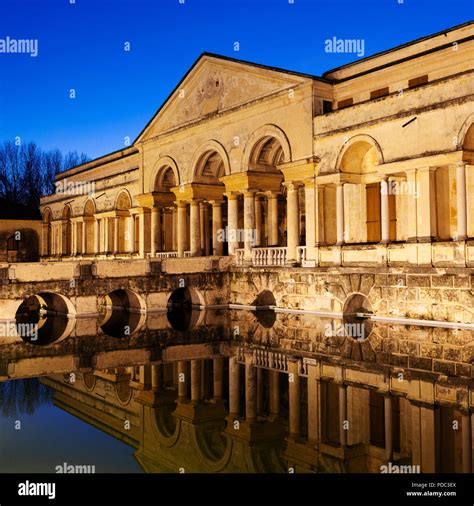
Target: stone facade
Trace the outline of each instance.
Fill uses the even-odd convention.
[[[435,451],[441,419],[461,422],[452,444],[452,470],[472,471],[472,410],[474,405],[472,320],[474,304],[474,229],[473,24],[469,23],[314,77],[208,54],[202,55],[131,146],[67,171],[56,178],[66,191],[43,198],[42,263],[2,265],[3,289],[0,307],[12,319],[25,297],[58,292],[70,302],[69,313],[93,315],[124,297],[140,302],[131,309],[147,313],[139,327],[149,332],[169,331],[169,324],[152,312],[164,308],[176,290],[187,286],[192,305],[250,308],[222,322],[220,354],[228,362],[228,417],[240,415],[249,429],[235,434],[228,424],[228,437],[259,441],[258,400],[264,391],[275,408],[277,387],[271,374],[296,379],[287,383],[288,415],[283,463],[308,470],[376,470],[381,462],[409,460],[428,472],[441,469]],[[107,342],[95,319],[79,319],[70,339],[96,335]],[[385,445],[373,443],[369,420],[373,413],[382,413],[383,407]],[[371,329],[363,340],[346,332],[345,322],[361,321]],[[101,368],[126,366],[101,356],[93,365],[81,356],[79,364]],[[391,413],[403,413],[398,440],[401,448],[395,448]],[[239,370],[245,377],[245,410],[239,405]],[[66,339],[42,353],[60,354],[71,346]],[[196,413],[184,406],[176,415],[192,421]],[[350,421],[351,430],[326,422],[329,418]],[[256,307],[278,310],[268,322]],[[271,389],[257,385],[268,372]],[[16,350],[18,336],[2,343]],[[195,326],[213,327],[202,315]],[[188,358],[196,373],[200,356]],[[162,360],[185,361],[182,355]],[[163,358],[146,356],[156,365]],[[139,367],[149,367],[143,356]]]

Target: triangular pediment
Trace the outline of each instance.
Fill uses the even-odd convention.
[[[205,54],[198,60],[138,137],[138,142],[155,137],[160,134],[207,117],[215,113],[226,111],[252,101],[295,86],[309,80],[312,77],[238,61]]]

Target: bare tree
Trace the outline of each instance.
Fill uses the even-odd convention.
[[[64,157],[58,149],[43,151],[33,142],[19,146],[11,141],[6,141],[0,147],[0,197],[14,203],[19,203],[38,208],[41,197],[55,192],[54,182],[56,175],[75,166],[90,161],[85,153],[78,154],[76,151],[68,152]]]

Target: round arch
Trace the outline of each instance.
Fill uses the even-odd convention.
[[[43,210],[43,221],[48,224],[51,222],[52,214],[51,208],[47,207]]]
[[[474,112],[466,118],[461,127],[458,134],[457,139],[457,149],[461,149],[465,150],[474,151]]]
[[[173,172],[176,184],[178,187],[180,183],[180,176],[178,166],[175,160],[169,156],[163,156],[156,162],[153,169],[150,174],[148,182],[148,192],[152,192],[155,191],[155,183],[157,179],[161,172],[165,169],[171,168]]]
[[[132,206],[132,199],[130,194],[128,190],[124,189],[123,189],[118,192],[115,200],[114,209],[117,210],[129,210]]]
[[[361,134],[353,137],[348,140],[341,149],[336,160],[336,171],[341,172],[349,172],[353,173],[372,172],[365,169],[368,167],[384,163],[382,150],[377,141],[371,136],[365,134]],[[342,169],[345,164],[346,170]]]
[[[204,160],[207,161],[209,157],[206,158],[206,155],[213,153],[217,153],[220,157],[222,161],[224,169],[224,174],[227,175],[231,174],[230,167],[230,163],[228,155],[225,149],[222,144],[215,140],[210,140],[196,150],[192,158],[191,166],[192,170],[192,181],[195,181],[196,177],[198,176],[199,172],[202,167],[202,163]]]
[[[283,152],[283,162],[287,162],[291,161],[292,157],[291,147],[287,136],[284,131],[277,126],[272,124],[267,124],[254,131],[249,138],[244,149],[242,161],[242,167],[247,168],[252,161],[252,157],[259,152],[266,142],[273,138],[278,141]]]
[[[83,211],[83,215],[86,216],[92,216],[96,211],[96,206],[94,201],[92,198],[88,198],[85,202],[84,204]]]

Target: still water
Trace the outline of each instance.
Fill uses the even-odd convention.
[[[97,321],[80,322],[83,328],[97,329],[88,336],[72,334],[66,339],[52,344],[51,334],[44,335],[44,341],[34,344],[29,342],[3,346],[0,367],[0,472],[176,472],[426,472],[461,472],[472,466],[472,433],[470,415],[464,411],[462,403],[423,403],[411,396],[410,387],[417,379],[410,370],[398,385],[386,378],[396,373],[392,367],[384,367],[364,349],[364,343],[351,343],[355,351],[336,354],[348,345],[337,332],[329,339],[316,339],[327,319],[308,316],[290,317],[270,311],[194,310],[177,306],[164,312],[145,315],[111,309]],[[465,392],[465,385],[460,381],[444,386],[456,400],[456,392]],[[49,319],[47,332],[54,333],[55,325],[63,328],[67,323]]]

